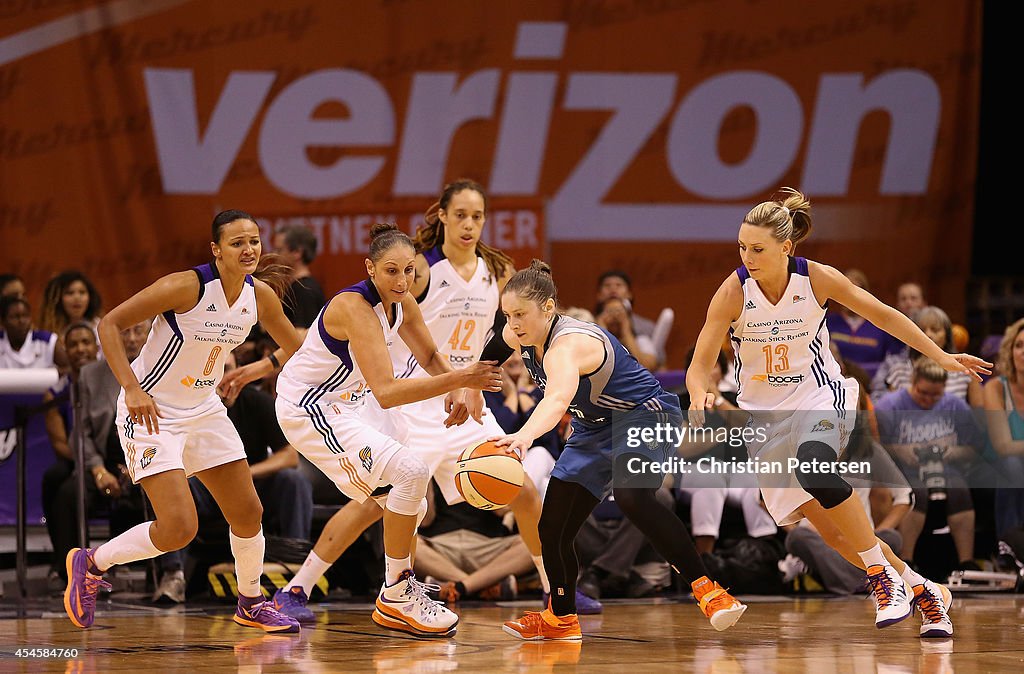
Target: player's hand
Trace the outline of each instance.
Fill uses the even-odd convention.
[[[119,481],[116,476],[105,470],[96,479],[96,486],[101,493],[110,498],[118,498],[121,494],[121,489]]]
[[[982,374],[986,375],[990,375],[993,364],[972,355],[964,353],[957,354],[949,354],[947,358],[943,358],[939,363],[945,370],[952,372],[962,372],[970,375],[977,381],[982,381]]]
[[[464,387],[466,388],[496,392],[502,390],[502,371],[495,361],[479,361],[466,368],[459,370],[464,379]]]
[[[270,364],[269,360],[261,359],[252,363],[225,372],[217,389],[218,393],[228,407],[232,405],[244,387],[249,383],[266,375],[265,371]]]
[[[533,444],[533,439],[521,436],[518,434],[488,438],[488,441],[494,442],[496,446],[505,448],[505,453],[516,458],[521,461],[527,451]]]
[[[449,414],[444,423],[445,427],[449,427],[463,424],[469,417],[469,411],[465,399],[466,392],[464,388],[459,390],[450,392],[445,396],[444,403],[445,411]]]
[[[154,399],[140,387],[135,387],[125,392],[125,403],[130,421],[135,424],[145,425],[148,434],[159,434],[158,418],[163,418]]]
[[[471,390],[466,392],[465,401],[469,416],[477,423],[482,425],[482,418],[486,415],[485,402],[482,392],[475,390]]]
[[[688,412],[688,419],[690,426],[697,428],[703,427],[705,422],[705,410],[709,409],[713,409],[716,396],[714,392],[707,392],[702,396],[695,398],[691,398],[691,402]]]

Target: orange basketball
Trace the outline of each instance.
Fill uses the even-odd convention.
[[[953,350],[956,352],[963,352],[967,347],[970,338],[969,333],[963,325],[957,324],[952,324],[952,334]]]
[[[458,491],[470,505],[483,510],[493,510],[508,505],[518,494],[523,484],[525,476],[522,464],[516,457],[506,454],[504,448],[497,447],[494,442],[488,441],[465,449],[457,460],[455,481]]]

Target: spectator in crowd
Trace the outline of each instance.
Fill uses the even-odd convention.
[[[0,368],[20,369],[57,367],[64,370],[67,366],[67,358],[63,345],[53,333],[41,330],[32,331],[31,308],[24,298],[11,295],[0,297],[0,364]]]
[[[969,408],[962,399],[945,393],[947,371],[930,359],[922,357],[915,363],[910,387],[885,395],[875,406],[882,441],[904,473],[914,493],[914,507],[901,522],[900,531],[903,538],[902,557],[907,560],[913,559],[916,545],[925,524],[929,503],[944,500],[948,523],[961,569],[978,569],[973,559],[975,527],[975,512],[971,494],[963,474],[982,446],[982,437]],[[925,476],[932,485],[937,478],[945,483],[945,488],[940,490],[925,485]]]
[[[593,601],[577,602],[578,613],[600,613],[600,604],[595,611],[590,607],[603,597],[624,596],[634,598],[650,596],[671,583],[671,574],[668,564],[656,551],[640,530],[624,514],[615,501],[612,493],[596,506],[581,528],[575,543],[582,571],[577,590]],[[674,506],[670,489],[665,485],[654,493],[661,505],[671,510]]]
[[[92,327],[95,334],[102,312],[102,300],[93,283],[80,271],[71,270],[60,273],[50,280],[45,289],[40,322],[41,329],[63,336],[69,325],[77,323],[85,323]]]
[[[543,398],[543,391],[535,385],[518,351],[514,351],[502,367],[502,392],[483,392],[488,408],[495,415],[495,419],[506,433],[515,433],[523,427],[536,405]],[[524,470],[543,498],[551,471],[564,443],[563,435],[568,429],[568,418],[562,424],[536,439],[534,446],[529,449],[523,458]],[[582,594],[577,588],[577,605],[590,613],[598,613],[602,610],[601,604]],[[511,527],[515,521],[509,511],[504,518],[506,526]],[[584,308],[577,311],[589,313]]]
[[[313,507],[312,484],[298,468],[298,453],[288,442],[278,424],[273,398],[253,383],[242,388],[234,399],[221,396],[230,419],[238,432],[243,444],[256,490],[264,509],[263,523],[265,531],[282,537],[310,541]],[[208,526],[210,522],[227,527],[212,496],[199,479],[192,476],[189,482],[202,526]],[[225,362],[225,374],[236,368],[233,354],[229,354]]]
[[[68,328],[64,336],[69,364],[69,373],[43,395],[43,403],[52,403],[45,413],[44,421],[47,434],[56,456],[56,462],[43,474],[42,489],[43,509],[53,550],[53,556],[49,573],[50,589],[56,591],[66,584],[65,558],[69,550],[76,546],[77,532],[74,508],[68,508],[67,498],[74,500],[74,455],[71,450],[70,440],[74,419],[71,406],[71,392],[79,378],[82,368],[97,359],[98,343],[91,326],[84,323],[74,323]]]
[[[12,297],[22,298],[25,297],[26,289],[23,281],[18,275],[11,273],[0,274],[0,298],[11,296]]]
[[[414,561],[414,572],[425,578],[426,583],[439,585],[438,599],[453,604],[469,596],[489,600],[514,600],[518,593],[516,576],[536,571],[530,552],[521,538],[503,524],[503,517],[511,510],[507,508],[490,511],[480,510],[464,502],[449,506],[433,478],[427,490],[427,512],[418,530],[419,538]]]
[[[917,311],[927,306],[922,287],[918,283],[912,282],[906,282],[898,286],[896,308],[905,315],[912,318]]]
[[[291,225],[278,230],[273,236],[274,251],[283,258],[283,262],[293,268],[294,278],[289,288],[289,293],[284,304],[285,314],[295,327],[308,329],[313,323],[327,301],[320,285],[312,275],[309,266],[316,257],[318,244],[315,234],[309,228],[299,225]]]
[[[905,388],[910,382],[915,361],[922,355],[911,348],[901,352],[890,353],[879,367],[871,383],[872,397],[877,400],[887,393]],[[919,328],[942,349],[950,353],[956,353],[953,342],[953,325],[947,314],[937,306],[927,306],[916,312],[912,318]],[[981,385],[971,375],[960,372],[950,372],[947,377],[945,392],[964,400],[973,408],[980,408],[983,404],[983,395]]]
[[[861,396],[857,421],[841,461],[846,462],[869,462],[871,473],[862,477],[851,473],[846,477],[863,504],[877,536],[884,541],[894,550],[902,550],[902,538],[897,529],[911,507],[912,492],[906,480],[883,447],[873,438],[864,405],[868,398]],[[842,534],[837,530],[819,531],[805,518],[796,525],[789,527],[786,539],[787,558],[778,564],[786,583],[800,573],[811,572],[830,593],[845,595],[866,591],[864,572],[837,552],[833,543]]]
[[[678,487],[682,497],[688,498],[692,532],[697,550],[702,554],[713,552],[718,537],[726,504],[741,508],[748,535],[754,538],[773,536],[778,532],[775,521],[762,505],[756,475],[738,472],[704,473],[695,471],[679,476]],[[730,411],[736,411],[736,393],[720,393],[719,386],[727,366],[725,355],[720,351],[718,359],[710,374],[709,392],[715,395],[714,407],[706,413],[705,426],[714,430],[727,428],[732,424],[745,422],[746,414],[731,415]],[[705,457],[726,463],[748,458],[743,444],[734,445],[709,439],[705,442],[687,441],[678,449],[688,460],[696,462]],[[680,393],[681,407],[689,409],[689,392]],[[691,366],[694,350],[692,346],[687,355],[686,367]]]
[[[657,368],[659,362],[653,342],[649,336],[637,334],[634,324],[634,320],[631,311],[629,301],[623,298],[612,297],[599,304],[597,310],[595,322],[616,337],[630,353],[647,369],[653,371]]]
[[[596,321],[595,316],[588,310],[581,307],[572,306],[565,309],[563,313],[566,315],[576,319],[592,323]]]
[[[1024,333],[1024,319],[1020,319],[1008,327],[1001,343],[997,364],[997,376],[990,379],[984,386],[984,399],[990,442],[998,455],[1001,480],[995,494],[996,535],[1002,538],[1009,532],[1024,525]]]
[[[857,365],[864,369],[870,379],[888,354],[904,348],[901,342],[849,309],[837,304],[825,319],[831,340],[836,343],[844,359]],[[844,273],[853,284],[867,291],[871,290],[866,276],[861,270],[851,269]]]
[[[631,278],[626,272],[619,270],[608,270],[601,274],[597,284],[595,316],[599,316],[601,312],[600,307],[609,300],[613,298],[623,300],[632,318],[632,326],[636,335],[641,335],[653,340],[655,321],[633,312],[634,297]],[[665,362],[665,353],[661,352],[655,354],[657,361],[654,368],[648,367],[652,371]]]

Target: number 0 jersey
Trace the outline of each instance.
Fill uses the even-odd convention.
[[[439,244],[423,253],[431,269],[426,294],[418,304],[440,353],[448,357],[454,369],[463,368],[477,361],[490,335],[499,303],[498,283],[483,258],[477,256],[477,269],[467,283],[446,257]],[[401,378],[427,376],[403,342],[399,342],[391,353],[396,377]]]
[[[151,394],[161,408],[188,410],[204,405],[217,396],[216,387],[222,377],[226,355],[243,342],[258,319],[254,280],[247,274],[241,293],[233,304],[229,306],[215,262],[193,268],[200,281],[200,297],[196,305],[189,311],[179,314],[168,310],[154,319],[146,344],[131,365],[144,391]]]
[[[829,334],[825,324],[826,309],[819,305],[813,293],[806,258],[791,257],[789,261],[789,283],[777,304],[770,303],[744,265],[736,270],[743,290],[743,308],[738,319],[730,326],[730,336],[735,354],[735,367],[739,407],[748,410],[798,410],[803,401],[809,400],[819,389],[826,388],[832,391],[835,409],[842,411],[846,406],[843,378],[840,369],[829,348]]]

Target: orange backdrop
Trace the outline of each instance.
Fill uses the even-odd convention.
[[[477,179],[491,191],[489,236],[524,265],[534,254],[551,259],[564,303],[592,306],[595,276],[606,267],[623,268],[634,276],[638,311],[652,317],[666,304],[677,310],[669,357],[676,367],[697,330],[711,293],[739,260],[731,242],[743,212],[784,184],[803,188],[815,202],[816,232],[800,252],[840,267],[861,267],[883,299],[891,300],[898,281],[921,280],[931,299],[962,319],[964,282],[969,271],[979,80],[980,0],[923,3],[906,0],[828,3],[686,0],[483,3],[473,0],[246,1],[112,0],[108,2],[19,0],[0,6],[0,268],[22,274],[37,308],[46,279],[62,268],[79,268],[96,280],[108,308],[164,273],[196,264],[208,255],[208,222],[222,208],[242,208],[258,215],[265,232],[290,221],[308,224],[321,235],[323,252],[313,269],[330,292],[359,278],[367,225],[383,216],[410,228],[446,181],[463,175]]]

